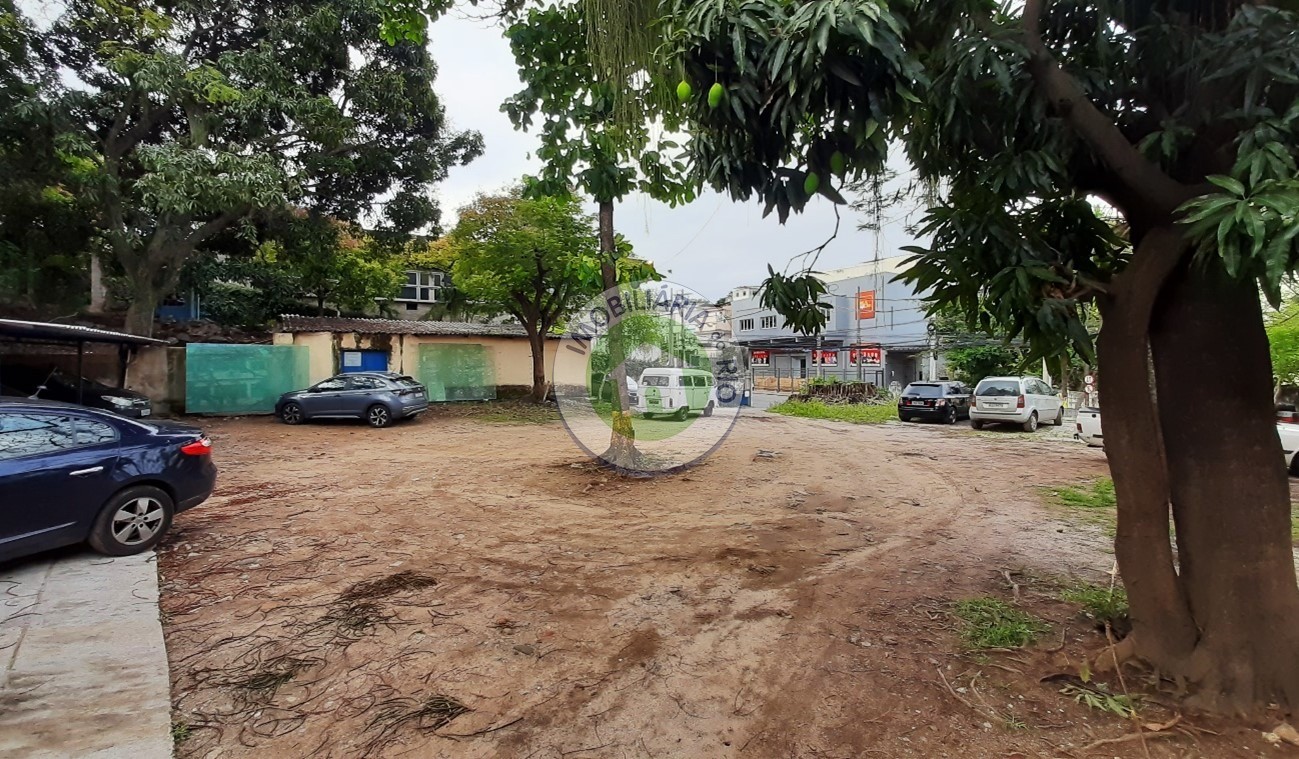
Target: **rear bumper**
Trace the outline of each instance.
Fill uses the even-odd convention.
[[[974,408],[970,410],[970,419],[978,421],[1018,423],[1023,423],[1028,421],[1033,409],[1028,407],[1021,409],[1012,409],[991,411],[980,408]]]
[[[950,407],[946,406],[938,407],[928,407],[898,406],[898,413],[900,417],[908,417],[922,419],[943,419],[948,415]]]
[[[412,417],[427,411],[429,407],[429,401],[425,400],[415,403],[404,404],[398,411],[398,416],[402,418]]]
[[[198,476],[186,478],[182,487],[177,487],[177,499],[175,509],[178,513],[195,507],[201,504],[211,496],[215,488],[218,470],[209,457]]]

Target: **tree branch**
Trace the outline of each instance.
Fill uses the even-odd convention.
[[[1060,66],[1042,39],[1040,28],[1046,0],[1026,0],[1023,17],[1025,43],[1029,52],[1028,69],[1040,91],[1122,183],[1131,189],[1159,214],[1169,216],[1184,202],[1197,194],[1195,190],[1176,181],[1147,159],[1125,137],[1114,122],[1106,116],[1092,103],[1077,81]]]
[[[228,211],[201,225],[187,236],[184,241],[191,246],[196,245],[211,236],[223,230],[238,219],[247,214],[250,209],[243,207],[232,211]]]

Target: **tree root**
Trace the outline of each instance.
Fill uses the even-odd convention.
[[[1130,635],[1122,640],[1102,650],[1096,657],[1092,664],[1092,670],[1099,673],[1115,671],[1124,663],[1136,658],[1136,646],[1134,636]]]

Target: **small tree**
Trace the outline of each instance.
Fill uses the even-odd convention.
[[[544,401],[549,391],[545,363],[545,339],[552,329],[579,304],[601,292],[599,245],[593,220],[582,212],[577,199],[548,196],[525,198],[517,191],[504,195],[479,195],[472,203],[460,210],[459,220],[441,248],[446,258],[440,262],[456,287],[483,312],[510,314],[524,326],[531,347],[533,375],[531,399],[535,402]]]
[[[508,34],[525,88],[502,106],[517,128],[528,128],[540,114],[542,147],[536,153],[545,161],[541,175],[525,182],[528,193],[566,195],[574,188],[597,201],[598,211],[601,286],[606,291],[620,284],[618,245],[614,225],[615,203],[637,189],[674,205],[694,198],[694,184],[684,179],[685,163],[667,153],[679,147],[669,139],[653,140],[647,123],[620,117],[619,104],[656,99],[661,96],[663,83],[643,77],[623,79],[618,87],[608,84],[593,65],[588,53],[589,9],[588,4],[560,4],[527,10],[509,27]],[[621,342],[615,329],[610,346],[618,392],[609,449],[600,457],[610,464],[632,466],[636,454]],[[622,7],[617,1],[603,6],[614,11]],[[635,90],[636,97],[628,97],[624,89]]]

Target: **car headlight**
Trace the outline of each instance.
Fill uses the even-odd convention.
[[[103,395],[101,399],[118,408],[128,408],[134,405],[133,401],[131,399],[118,396],[113,396]]]

